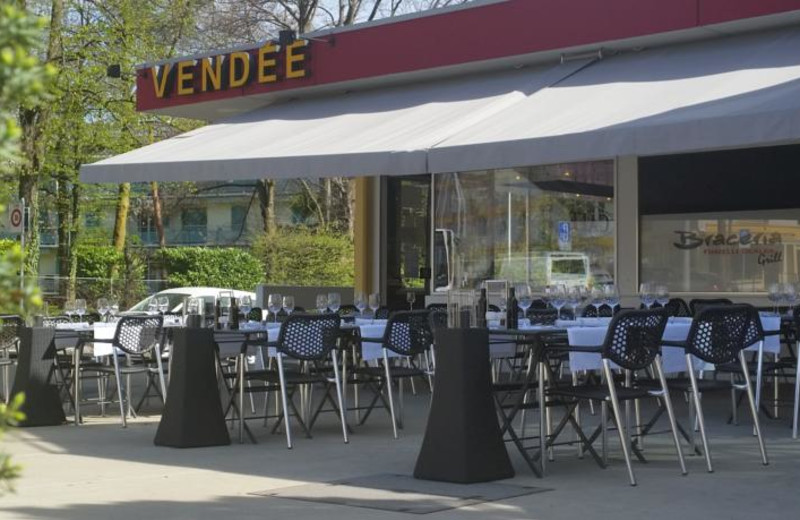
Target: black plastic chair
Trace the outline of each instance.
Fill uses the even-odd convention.
[[[91,367],[92,371],[113,374],[115,378],[123,428],[127,426],[124,401],[127,401],[129,413],[139,407],[147,396],[151,388],[155,389],[164,402],[166,397],[166,386],[161,354],[161,347],[160,343],[163,339],[163,316],[123,316],[118,321],[113,339],[108,340],[100,339],[92,339],[91,343],[110,343],[114,348],[111,355],[113,362],[113,367],[103,366]],[[139,403],[135,408],[131,406],[130,395],[131,391],[129,376],[135,374],[146,374],[148,378],[148,384]],[[122,374],[128,379],[127,392],[123,395],[121,379]],[[126,362],[125,366],[120,366],[119,354],[117,348],[125,354]],[[81,372],[78,366],[76,373]],[[78,344],[81,349],[84,345]],[[158,377],[158,386],[155,384]]]
[[[362,374],[377,380],[378,384],[374,397],[360,423],[364,423],[385,389],[388,394],[389,408],[392,424],[394,438],[398,437],[397,431],[398,427],[402,428],[403,379],[426,376],[425,371],[413,365],[413,358],[426,352],[430,347],[433,341],[431,326],[430,310],[419,310],[417,311],[396,311],[390,316],[382,338],[362,338],[362,342],[379,343],[383,345],[383,367],[357,367],[353,370],[358,374]],[[400,417],[395,413],[394,401],[391,381],[399,379]],[[391,366],[389,355],[390,351],[407,360],[408,366]]]
[[[374,315],[375,319],[389,319],[389,318],[392,313],[392,312],[389,308],[385,306],[381,306],[375,311]]]
[[[2,367],[3,381],[3,398],[6,403],[10,400],[10,375],[11,367],[15,366],[17,361],[17,350],[19,345],[21,332],[24,322],[20,316],[10,315],[5,316],[0,316],[0,367]]]
[[[744,349],[764,337],[758,311],[750,305],[740,304],[725,304],[718,306],[705,306],[694,318],[687,338],[685,342],[665,341],[665,345],[679,346],[685,349],[689,384],[679,381],[671,382],[671,386],[691,393],[690,411],[695,410],[700,431],[708,471],[713,473],[713,467],[707,437],[700,395],[713,390],[726,387],[718,381],[698,381],[693,363],[693,356],[705,362],[723,366],[738,361],[743,384],[739,385],[731,381],[730,385],[746,392],[750,407],[763,464],[767,466],[768,460],[758,417],[757,408]]]
[[[690,311],[692,316],[697,315],[700,311],[709,306],[732,305],[733,303],[730,299],[724,298],[715,298],[705,299],[698,298],[690,300],[689,305]]]
[[[556,309],[536,309],[528,308],[526,315],[532,325],[554,325],[558,317],[558,313]]]
[[[593,306],[587,305],[583,310],[581,314],[582,317],[611,317],[614,313],[609,305],[604,304],[599,307],[599,310]]]
[[[686,301],[681,298],[672,298],[663,306],[657,302],[653,302],[652,308],[665,308],[670,317],[690,317],[693,315]],[[645,309],[646,307],[642,304],[639,309]]]
[[[254,321],[260,323],[263,319],[263,312],[262,308],[258,307],[252,307],[250,311],[246,314],[245,319],[250,321]]]
[[[607,403],[611,405],[628,471],[631,486],[636,484],[631,459],[630,436],[625,426],[619,402],[654,397],[661,399],[668,415],[674,443],[682,473],[686,475],[686,469],[678,435],[678,430],[666,380],[661,364],[660,347],[668,318],[666,311],[662,309],[651,310],[628,310],[617,313],[611,322],[603,344],[599,346],[590,346],[582,351],[595,351],[601,353],[605,384],[576,386],[558,386],[547,389],[547,395],[583,400],[601,401],[601,426],[604,437],[607,423]],[[612,371],[612,362],[625,370],[634,372],[644,370],[652,366],[658,378],[660,389],[655,390],[646,388],[622,386]]]

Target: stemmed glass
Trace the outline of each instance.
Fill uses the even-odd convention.
[[[557,285],[552,289],[551,298],[551,303],[557,310],[557,319],[561,320],[561,310],[567,302],[566,286],[562,285]]]
[[[278,319],[278,312],[281,311],[283,299],[280,293],[273,293],[268,295],[267,305],[269,312],[273,314],[274,318],[274,322],[277,323]]]
[[[106,316],[109,311],[109,302],[107,298],[99,298],[96,305],[98,313],[99,313],[102,321],[107,321]]]
[[[618,288],[614,284],[610,284],[603,287],[604,297],[604,303],[610,307],[613,316],[615,308],[619,305],[620,299]]]
[[[659,285],[655,287],[655,292],[654,297],[656,302],[663,308],[669,303],[670,297],[669,291],[667,286],[663,285]]]
[[[328,298],[326,294],[321,293],[316,296],[316,307],[318,314],[322,314],[328,311]]]
[[[409,310],[413,310],[413,306],[416,300],[416,296],[415,292],[411,291],[410,291],[406,293],[406,298],[407,302],[409,305]]]
[[[360,317],[363,317],[363,311],[367,308],[367,304],[365,296],[363,292],[357,291],[354,296],[354,306],[358,309]]]
[[[776,315],[778,312],[778,308],[780,300],[782,296],[782,290],[780,284],[774,283],[769,285],[768,290],[768,298],[773,304],[774,310]]]
[[[533,295],[530,287],[526,284],[521,284],[516,287],[516,296],[519,308],[523,310],[523,316],[527,318],[527,313],[533,302]]]
[[[655,301],[656,300],[654,290],[652,284],[646,282],[640,284],[639,293],[640,300],[643,305],[648,309],[650,309]]]
[[[581,302],[582,298],[582,288],[579,286],[574,286],[569,289],[567,296],[567,304],[571,307],[573,315],[573,320],[577,320],[577,309]]]
[[[380,307],[380,297],[379,293],[371,293],[368,298],[368,305],[372,312],[372,321],[374,322],[377,311]]]
[[[152,313],[156,313],[158,310],[158,297],[154,295],[150,299],[147,306],[148,312]]]
[[[87,308],[86,307],[86,299],[75,299],[75,312],[79,317],[79,323],[83,323],[83,317],[86,313]]]
[[[169,297],[164,296],[159,297],[157,302],[158,310],[162,315],[166,314],[170,309]]]
[[[794,283],[785,283],[783,292],[784,294],[784,298],[789,308],[789,313],[791,314],[796,304],[798,299],[797,288]]]
[[[333,313],[337,313],[341,305],[341,297],[339,293],[333,292],[328,294],[327,299],[327,306]]]
[[[113,298],[109,300],[109,305],[108,310],[110,317],[112,320],[116,317],[119,312],[119,302],[115,299]]]
[[[595,316],[600,318],[600,308],[604,302],[604,293],[600,286],[596,286],[591,289],[590,296],[590,303],[595,309]]]
[[[295,308],[295,302],[293,296],[288,295],[283,297],[282,306],[283,310],[286,312],[287,316],[291,315]]]
[[[76,307],[75,306],[75,300],[69,300],[64,302],[64,314],[68,317],[70,322],[72,322]]]
[[[243,295],[239,300],[239,308],[243,315],[245,319],[245,326],[249,325],[250,321],[250,316],[249,315],[252,308],[252,298],[248,295]]]

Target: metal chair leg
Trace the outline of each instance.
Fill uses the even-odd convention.
[[[754,399],[747,363],[743,350],[739,354],[741,364],[743,371],[748,399],[750,406],[754,424],[754,428],[757,437],[763,465],[768,465],[768,460],[765,445],[761,431],[759,418],[758,415],[758,401]]]
[[[763,374],[763,347],[764,343],[763,339],[758,343],[757,360],[757,368],[756,372],[755,393],[756,412],[757,414],[761,405]],[[758,434],[754,425],[753,431],[753,435],[758,435]],[[745,379],[749,378],[749,369],[748,372],[748,377]]]
[[[160,385],[162,394],[162,399],[165,404],[165,400],[166,402],[167,388],[164,374],[163,365],[160,349],[158,343],[155,348],[156,359]]]
[[[287,393],[282,359],[282,355],[278,352],[277,357],[278,371],[281,390],[281,399],[283,411],[285,433],[286,431],[287,448],[292,449],[291,429],[289,419],[289,413],[287,397]]]
[[[127,426],[124,405],[122,389],[121,377],[119,367],[119,361],[116,352],[112,352],[112,356],[114,364],[116,385],[122,424],[123,429]],[[77,374],[72,378],[76,381],[75,384],[78,385],[77,381],[78,379]],[[76,392],[76,398],[79,396]]]
[[[347,423],[346,422],[346,408],[343,396],[342,382],[340,379],[339,374],[337,354],[335,348],[331,352],[334,371],[334,375],[336,387],[340,418],[342,427],[344,443],[349,443]]]
[[[671,430],[682,474],[686,475],[687,471],[678,433],[677,424],[666,379],[664,374],[660,354],[654,360],[655,367],[662,389],[662,398],[667,412]],[[641,436],[639,440],[641,443]]]
[[[703,412],[697,381],[693,366],[692,356],[688,353],[686,356],[688,371],[692,388],[692,395],[691,397],[693,400],[701,437],[708,472],[713,472],[713,468],[710,451],[708,445]]]
[[[608,420],[607,413],[607,409],[608,407],[606,401],[601,401],[601,436],[602,460],[604,465],[608,465],[608,445],[607,424]]]
[[[796,362],[796,372],[795,376],[796,378],[794,396],[794,403],[793,426],[793,439],[798,439],[798,416],[800,412],[800,358]],[[797,351],[800,355],[800,342],[798,342],[798,346]]]
[[[244,431],[244,405],[245,383],[245,371],[246,355],[240,353],[238,360],[238,368],[237,372],[238,378],[238,385],[239,401],[238,405],[239,409],[239,432],[238,430],[239,443],[243,443],[244,439],[243,437]]]
[[[391,373],[389,365],[388,352],[384,347],[383,352],[383,356],[385,372],[385,382],[384,387],[388,394],[393,432],[394,439],[398,439],[397,426],[393,398]]]
[[[624,418],[622,417],[609,360],[603,358],[603,366],[609,391],[611,403],[620,439],[621,446],[626,463],[631,486],[636,486],[636,482],[631,461],[629,444],[630,440],[627,429],[625,429]]]

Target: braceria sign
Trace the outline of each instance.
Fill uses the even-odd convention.
[[[144,72],[151,77],[156,98],[160,99],[175,96],[189,96],[200,93],[241,88],[254,84],[272,84],[306,77],[309,73],[308,67],[310,46],[308,40],[298,39],[282,47],[277,42],[268,42],[260,47],[247,50],[239,50],[212,56],[186,60],[154,66]]]
[[[768,233],[752,233],[748,230],[743,229],[736,233],[725,234],[717,233],[707,233],[691,231],[674,231],[678,236],[678,240],[672,245],[681,250],[694,250],[702,247],[703,254],[710,255],[743,255],[748,254],[757,255],[757,264],[764,265],[781,262],[783,258],[782,235],[776,232]]]

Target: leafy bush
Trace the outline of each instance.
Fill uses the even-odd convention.
[[[351,286],[354,282],[354,249],[352,240],[348,236],[325,231],[317,232],[303,228],[282,229],[271,235],[265,235],[259,238],[254,245],[254,254],[263,262],[266,275],[265,283],[280,285],[318,285]]]
[[[181,247],[164,249],[158,253],[158,257],[167,273],[166,279],[169,287],[194,286],[205,286],[236,289],[240,290],[253,291],[256,285],[264,280],[262,264],[250,252],[240,249],[230,248]]]
[[[85,244],[76,247],[77,265],[77,274],[76,297],[86,299],[90,308],[98,298],[111,295],[120,299],[120,308],[127,308],[142,299],[148,293],[144,281],[146,266],[144,260],[130,250],[121,253],[111,246],[91,245]]]

